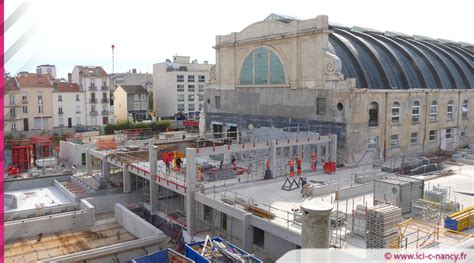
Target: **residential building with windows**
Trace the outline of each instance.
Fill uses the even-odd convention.
[[[198,115],[203,106],[204,94],[205,86],[209,79],[210,70],[213,65],[206,62],[200,64],[197,60],[190,61],[190,57],[186,56],[174,56],[173,61],[167,60],[166,62],[154,64],[153,69],[153,81],[154,85],[153,100],[155,112],[160,117],[171,117],[178,113],[182,113],[192,117]]]
[[[56,79],[56,69],[55,65],[43,64],[45,65],[40,65],[36,67],[36,73],[40,75],[46,75],[50,74],[53,79]]]
[[[125,121],[129,120],[138,121],[149,119],[148,109],[149,101],[149,93],[143,86],[139,85],[120,85],[115,88],[114,94],[114,99],[115,97],[114,105],[116,117],[116,121]]]
[[[111,112],[110,97],[110,87],[108,74],[106,72],[101,66],[75,66],[71,75],[71,82],[79,84],[80,91],[84,91],[85,97],[85,119],[82,124],[88,127],[96,127],[103,126],[114,121],[113,113]]]
[[[121,85],[138,85],[144,87],[148,92],[152,92],[153,90],[153,77],[151,73],[145,73],[139,72],[138,73],[136,69],[132,69],[125,73],[116,73],[110,74],[110,79],[111,87],[114,91],[116,87],[120,86]]]
[[[56,82],[52,85],[54,89],[52,94],[53,96],[53,121],[54,127],[65,127],[69,128],[79,126],[83,126],[86,118],[86,112],[85,92],[80,90],[79,85],[75,83],[61,82]]]
[[[22,103],[20,90],[14,78],[8,78],[10,79],[5,79],[4,94],[4,131],[8,132],[23,131],[23,124],[22,109],[23,105]]]
[[[329,23],[327,15],[305,20],[272,14],[264,20],[251,24],[240,32],[216,37],[216,65],[211,71],[211,79],[205,93],[206,125],[211,132],[228,134],[229,130],[244,133],[265,127],[285,128],[293,125],[301,130],[305,127],[315,127],[314,131],[337,134],[338,140],[338,162],[349,164],[372,161],[376,158],[388,158],[402,155],[443,150],[451,151],[458,147],[474,142],[474,113],[474,76],[472,72],[472,51],[474,45],[445,40],[437,40],[420,36],[413,36],[358,27],[348,27]]]
[[[20,98],[19,102],[21,105],[22,125],[24,131],[33,130],[47,130],[53,128],[53,107],[52,98],[53,86],[49,75],[40,75],[28,73],[29,74],[23,74],[14,78],[15,82],[20,91]]]

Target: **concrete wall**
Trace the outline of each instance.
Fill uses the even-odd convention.
[[[82,156],[83,152],[85,154],[87,149],[94,149],[96,146],[93,144],[76,144],[72,142],[64,141],[60,141],[60,159],[65,160],[71,164],[76,166],[78,167],[82,167]]]
[[[128,119],[128,112],[127,110],[128,106],[127,93],[121,88],[116,88],[114,92],[114,111],[116,118],[117,121],[127,121]]]
[[[265,231],[264,242],[264,248],[265,252],[272,256],[274,258],[279,258],[285,254],[287,252],[297,248],[296,245],[270,233],[266,232]]]
[[[4,218],[4,222],[22,219],[32,218],[42,216],[61,213],[63,212],[79,210],[79,205],[77,204],[67,204],[65,205],[61,205],[49,207],[45,207],[41,209],[32,209],[13,212],[6,212]]]
[[[139,193],[135,192],[135,193],[107,195],[103,196],[91,197],[85,199],[94,206],[98,212],[103,213],[115,211],[115,204],[119,203],[125,205],[127,204],[139,202],[143,200],[143,193]]]
[[[17,180],[13,180],[5,181],[4,184],[4,190],[7,191],[15,191],[24,189],[37,188],[42,187],[53,186],[56,179],[59,182],[65,181],[69,181],[71,176],[71,174],[65,174],[67,175],[48,176],[44,176],[40,177],[23,179]]]
[[[19,220],[7,222],[4,225],[4,241],[12,241],[21,238],[26,238],[35,236],[41,233],[46,234],[77,229],[91,226],[95,224],[95,211],[93,206],[85,200],[81,200],[81,209],[77,211],[38,217],[29,219]]]
[[[154,226],[144,220],[134,213],[129,210],[121,204],[115,204],[115,218],[118,223],[124,228],[136,237],[141,238],[164,235],[162,231],[159,230]]]
[[[60,183],[56,180],[54,180],[54,186],[68,198],[71,202],[75,202],[80,200],[81,199],[77,197],[68,190]]]

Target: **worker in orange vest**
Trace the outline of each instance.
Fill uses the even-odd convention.
[[[311,168],[314,173],[316,171],[317,159],[317,155],[314,151],[311,157]]]
[[[300,160],[297,156],[295,159],[295,160],[297,168],[297,172],[298,176],[301,176],[302,174],[302,163],[301,158]]]
[[[292,160],[289,160],[287,165],[289,166],[289,171],[290,171],[289,173],[290,177],[294,177],[295,176],[294,169],[294,164]]]

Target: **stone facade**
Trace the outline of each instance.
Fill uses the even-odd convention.
[[[326,16],[319,16],[315,19],[286,21],[265,20],[252,24],[240,32],[216,37],[216,65],[211,75],[211,83],[205,93],[206,125],[214,133],[215,124],[220,125],[219,133],[236,126],[241,131],[260,127],[321,126],[338,134],[339,145],[338,162],[349,164],[360,162],[369,162],[375,158],[390,158],[405,154],[437,151],[441,148],[449,151],[473,141],[471,136],[474,132],[473,119],[474,115],[469,109],[474,108],[474,93],[471,89],[472,77],[464,76],[466,65],[461,62],[462,56],[451,57],[453,64],[457,63],[459,71],[454,74],[463,80],[447,78],[451,64],[446,63],[445,72],[435,68],[440,75],[433,78],[444,84],[450,83],[458,89],[409,88],[417,82],[410,79],[411,74],[392,76],[387,65],[382,65],[385,70],[372,75],[369,71],[362,71],[363,80],[350,76],[347,61],[341,61],[329,40],[333,31]],[[284,72],[284,81],[275,84],[270,80],[278,68],[273,68],[277,63],[275,57],[280,61]],[[380,83],[393,83],[397,81],[408,86],[402,90],[389,86],[383,88],[370,88]],[[377,114],[370,122],[369,109],[374,106],[376,102]],[[377,50],[367,45],[368,52],[376,55]],[[254,66],[246,71],[244,66],[253,62]],[[430,78],[420,78],[420,83],[428,83]],[[426,73],[420,62],[420,76]],[[431,113],[432,107],[436,109],[436,120]],[[249,82],[244,74],[252,76],[254,80]],[[370,89],[360,87],[360,83],[366,83]],[[354,65],[360,70],[365,70],[364,65]],[[386,53],[396,58],[390,48]],[[408,67],[395,60],[399,67]],[[260,68],[268,66],[267,72]],[[431,105],[435,99],[436,108]],[[349,72],[345,76],[340,72]],[[469,85],[466,90],[463,85]]]

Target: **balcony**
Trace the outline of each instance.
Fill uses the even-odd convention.
[[[98,112],[96,111],[90,111],[89,114],[91,116],[97,116],[98,114]]]
[[[101,86],[101,91],[107,91],[108,89],[108,87],[106,86]]]
[[[64,112],[58,112],[59,117],[60,116],[63,116]]]
[[[28,101],[26,100],[22,100],[22,104],[28,104]]]
[[[96,103],[99,101],[95,98],[92,98],[88,101],[91,103]]]
[[[101,103],[109,103],[109,99],[107,98],[102,98],[101,101]]]
[[[97,91],[97,87],[95,86],[89,86],[89,90],[92,91]]]
[[[111,113],[107,110],[102,110],[101,114],[104,116],[107,116]]]

